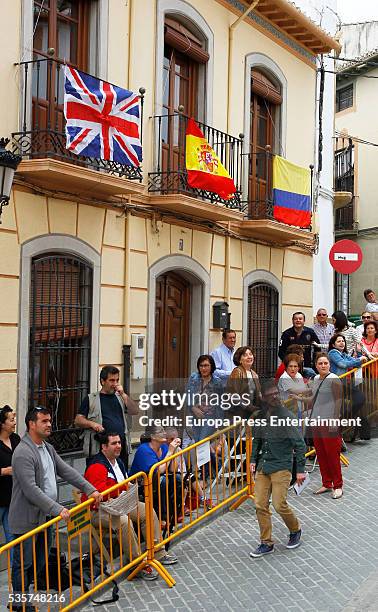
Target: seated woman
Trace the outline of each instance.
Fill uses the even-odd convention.
[[[148,474],[152,466],[164,459],[168,458],[175,454],[182,441],[178,438],[173,439],[168,446],[166,433],[163,427],[159,426],[151,426],[146,428],[144,438],[146,441],[141,443],[136,452],[129,473],[129,477],[141,471]],[[165,523],[172,520],[172,516],[176,513],[179,515],[181,510],[181,501],[180,477],[176,478],[176,512],[173,503],[174,488],[173,483],[173,474],[170,474],[170,462],[166,462],[161,465],[155,470],[153,475],[154,481],[154,508],[161,522]],[[167,496],[168,498],[168,508],[167,505]]]

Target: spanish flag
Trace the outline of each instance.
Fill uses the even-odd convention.
[[[273,215],[276,220],[282,223],[305,228],[309,227],[311,223],[311,174],[309,169],[298,166],[277,155],[273,158]]]
[[[233,180],[206,139],[194,120],[191,117],[188,121],[186,133],[186,164],[188,185],[193,188],[201,189],[215,193],[225,200],[231,199],[236,192],[236,188]]]

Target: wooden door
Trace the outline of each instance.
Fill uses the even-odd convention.
[[[63,103],[64,99],[64,83],[63,62],[85,71],[88,64],[88,35],[90,0],[34,0],[34,20],[33,59],[42,61],[33,65],[33,73],[32,77],[33,95],[32,126],[35,131],[49,130],[62,133],[64,129]],[[51,54],[47,51],[53,49],[55,53]],[[48,60],[59,60],[57,62]]]
[[[187,378],[188,374],[189,354],[189,325],[190,303],[190,284],[179,276],[173,273],[168,273],[158,277],[156,284],[155,341],[155,349],[154,358],[155,362],[154,373],[156,379],[174,379]]]
[[[177,173],[185,169],[185,136],[186,122],[184,117],[178,113],[179,106],[184,106],[184,115],[193,117],[197,117],[198,71],[198,66],[197,62],[169,46],[165,44],[164,57],[163,84],[163,112],[164,118],[162,124],[162,171],[168,174],[168,181],[178,181]]]
[[[250,116],[250,141],[251,145],[250,152],[249,177],[249,199],[251,203],[251,214],[252,218],[262,218],[266,217],[266,203],[271,185],[271,157],[267,155],[267,145],[272,153],[273,145],[273,124],[272,119],[274,111],[272,103],[257,94],[251,93]]]

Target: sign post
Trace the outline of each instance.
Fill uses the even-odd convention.
[[[346,240],[341,240],[335,243],[330,250],[329,259],[331,265],[339,274],[350,274],[359,269],[362,263],[363,257],[362,251],[359,245],[355,242],[345,239]]]

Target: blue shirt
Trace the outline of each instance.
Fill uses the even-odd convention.
[[[329,351],[328,356],[330,363],[330,371],[335,374],[339,376],[346,373],[350,369],[357,368],[361,366],[361,358],[354,358],[350,356],[346,353],[340,351],[334,348]]]
[[[215,373],[225,382],[235,367],[233,360],[235,349],[229,349],[223,342],[218,348],[212,351],[211,355],[214,359],[216,367]]]
[[[168,450],[168,444],[161,444],[161,449],[162,453],[160,459],[154,450],[151,447],[149,443],[142,443],[138,448],[134,457],[131,467],[129,471],[129,477],[140,471],[144,472],[148,474],[151,467],[155,464],[164,459],[167,454]]]

